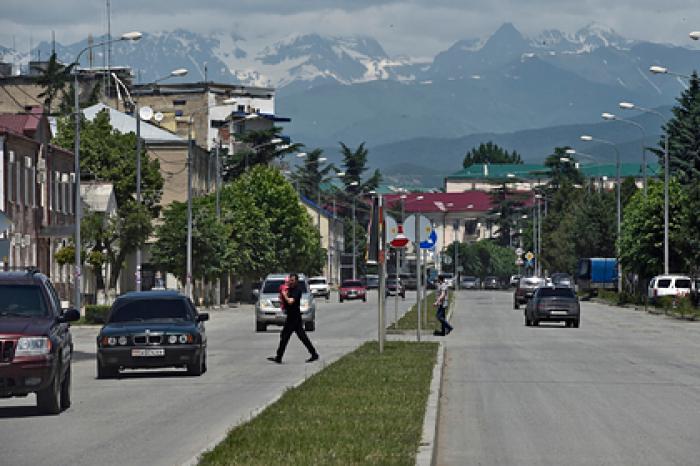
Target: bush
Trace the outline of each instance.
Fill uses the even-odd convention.
[[[85,322],[91,324],[100,324],[105,322],[108,312],[109,314],[110,306],[108,305],[86,305],[85,308]]]

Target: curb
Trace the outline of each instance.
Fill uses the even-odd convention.
[[[416,466],[430,466],[434,464],[436,459],[436,448],[438,428],[439,410],[439,401],[441,392],[444,364],[444,360],[445,348],[444,343],[440,342],[437,357],[436,363],[434,367],[430,387],[430,391],[427,403],[420,444],[416,458]]]

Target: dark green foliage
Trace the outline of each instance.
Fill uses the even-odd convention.
[[[522,164],[523,162],[520,155],[515,150],[509,153],[508,151],[490,141],[487,143],[481,143],[478,148],[473,148],[465,154],[463,165],[464,169],[474,164],[492,163],[495,164]]]
[[[286,155],[297,152],[303,145],[297,143],[287,145],[270,143],[274,139],[281,139],[282,127],[274,127],[270,129],[258,131],[249,131],[237,137],[238,142],[246,143],[251,147],[239,150],[232,154],[227,152],[222,155],[222,178],[224,182],[232,181],[245,172],[247,168],[251,168],[257,165],[266,165],[275,160],[281,159]]]
[[[67,85],[70,81],[73,64],[66,66],[59,63],[55,51],[50,56],[46,69],[41,75],[36,78],[36,84],[45,90],[37,96],[44,99],[44,105],[46,110],[49,114],[53,114],[53,104],[61,92],[65,95]]]
[[[100,324],[105,322],[111,307],[108,305],[85,305],[85,323],[92,324]]]
[[[300,194],[316,202],[318,197],[323,189],[323,184],[328,182],[335,173],[335,167],[331,164],[321,165],[324,163],[319,161],[323,154],[322,149],[315,149],[307,154],[302,165],[297,166],[291,176],[292,181]]]
[[[470,244],[466,243],[453,243],[449,245],[443,253],[443,257],[448,256],[454,259],[455,255],[455,246],[459,245],[458,256],[458,265],[463,266],[463,272],[459,272],[461,276],[475,276],[481,278],[488,276],[496,276],[503,280],[508,279],[512,274],[516,273],[517,269],[515,262],[516,257],[513,249],[501,246],[493,241],[487,240],[483,240],[478,242]],[[449,272],[456,270],[454,261],[449,265],[443,263],[442,270]]]

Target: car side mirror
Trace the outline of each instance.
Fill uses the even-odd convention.
[[[201,313],[197,315],[197,321],[199,322],[208,321],[209,319],[209,314],[207,313]]]
[[[80,319],[80,314],[78,310],[73,308],[63,309],[62,315],[58,318],[61,323],[77,321]]]
[[[259,298],[260,292],[258,289],[253,289],[252,292],[253,295],[256,299]]]

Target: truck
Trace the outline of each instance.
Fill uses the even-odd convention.
[[[577,291],[581,293],[587,293],[591,295],[597,294],[598,289],[609,289],[613,290],[617,288],[618,272],[618,260],[615,258],[583,258],[579,259],[576,271],[576,283]]]

